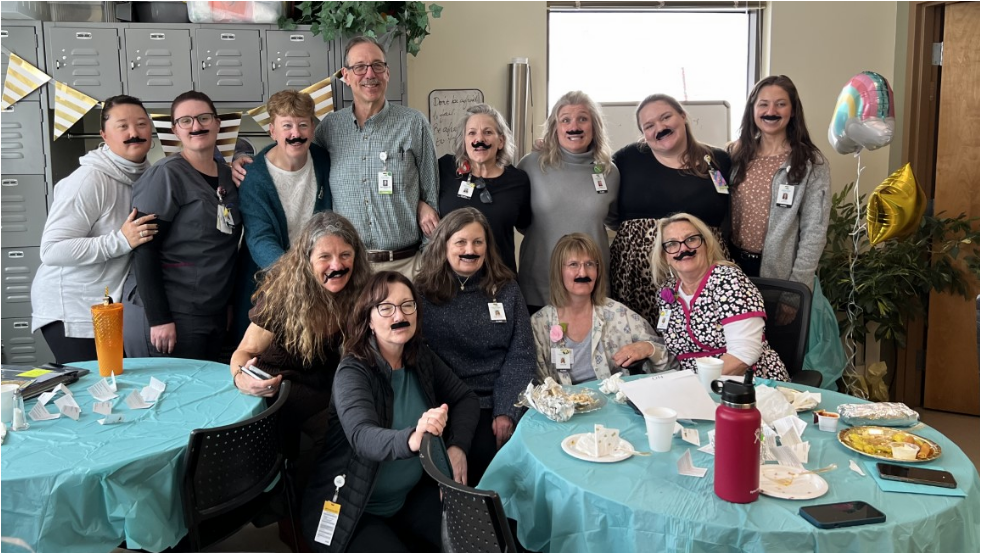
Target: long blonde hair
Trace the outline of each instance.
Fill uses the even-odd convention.
[[[290,248],[261,277],[261,282],[252,298],[256,306],[255,321],[266,322],[265,328],[273,333],[286,351],[300,355],[306,364],[311,364],[324,351],[325,341],[331,333],[344,330],[343,322],[371,274],[365,248],[353,225],[341,215],[331,211],[315,213],[304,226],[300,235]],[[350,278],[343,290],[336,294],[325,289],[321,281],[313,272],[310,257],[317,242],[325,236],[336,236],[351,246],[355,254]]]
[[[675,277],[667,260],[663,245],[663,231],[671,224],[683,221],[691,224],[703,238],[703,246],[706,250],[709,265],[736,265],[726,259],[720,243],[709,226],[697,217],[687,213],[677,213],[660,219],[657,223],[657,236],[651,257],[651,270],[655,287],[663,287],[670,279]]]
[[[581,91],[570,91],[562,96],[555,104],[548,118],[542,127],[543,131],[541,137],[542,145],[539,149],[539,162],[541,171],[545,173],[551,168],[559,168],[562,163],[561,153],[557,134],[558,114],[561,109],[571,105],[582,105],[589,111],[592,122],[593,136],[591,147],[595,162],[604,165],[604,174],[608,174],[612,169],[612,154],[602,115],[598,106],[588,95]]]

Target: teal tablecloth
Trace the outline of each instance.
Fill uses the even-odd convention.
[[[609,464],[583,462],[564,453],[559,443],[570,434],[592,431],[597,422],[616,429],[639,450],[649,451],[643,419],[628,407],[610,402],[600,411],[576,415],[565,423],[556,423],[535,412],[526,413],[512,438],[495,458],[477,488],[497,490],[508,516],[518,521],[518,538],[527,549],[544,552],[792,552],[979,551],[979,475],[973,464],[957,446],[934,429],[924,426],[914,432],[940,443],[944,455],[935,463],[953,473],[966,498],[881,492],[871,476],[861,476],[849,469],[849,458],[860,463],[867,458],[843,447],[832,433],[826,433],[809,424],[802,437],[811,442],[808,469],[838,463],[838,469],[823,475],[829,484],[830,492],[819,498],[799,502],[765,497],[745,506],[722,501],[713,493],[714,457],[675,437],[671,452]],[[819,530],[797,515],[801,506],[854,500],[865,500],[888,515],[886,523],[833,530]],[[704,479],[678,475],[676,462],[689,447],[695,466],[710,468]],[[861,400],[823,389],[821,408],[828,409]],[[714,421],[697,423],[703,445],[708,443],[707,431],[714,428]]]
[[[228,425],[260,413],[265,405],[260,398],[243,395],[234,388],[226,365],[202,361],[165,358],[124,359],[124,373],[117,378],[119,398],[114,400],[113,413],[124,414],[126,422],[103,427],[96,421],[104,416],[92,412],[93,399],[86,389],[100,379],[95,361],[73,364],[93,372],[69,387],[83,412],[77,423],[63,415],[57,420],[30,422],[29,430],[9,433],[0,451],[0,476],[2,480],[2,536],[20,539],[38,552],[109,552],[126,540],[126,548],[159,551],[173,546],[186,534],[180,492],[182,462],[191,429]],[[167,389],[155,406],[145,410],[130,410],[124,401],[125,396],[148,385],[151,376],[166,382]],[[28,411],[34,407],[35,399],[25,403]],[[51,412],[58,410],[51,401],[46,408]]]

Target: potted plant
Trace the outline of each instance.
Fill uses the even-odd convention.
[[[427,6],[422,2],[315,2],[305,1],[296,5],[292,17],[281,17],[278,22],[280,28],[290,30],[301,24],[310,25],[312,34],[322,36],[324,41],[329,41],[339,36],[349,36],[360,35],[376,38],[387,50],[392,40],[402,35],[406,36],[406,49],[409,54],[417,55],[424,39],[429,33],[429,16],[439,18],[443,7],[434,3]]]

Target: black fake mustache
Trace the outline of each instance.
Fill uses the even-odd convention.
[[[479,148],[490,149],[490,145],[482,141],[476,141],[471,143],[471,148],[475,149]]]
[[[206,129],[199,129],[201,130],[189,132],[190,136],[197,136],[201,135],[208,134],[210,131]]]
[[[588,283],[592,282],[592,278],[588,276],[579,276],[581,277],[576,277],[574,278],[574,282],[579,283]]]
[[[137,136],[138,137],[133,137],[124,141],[124,144],[138,144],[147,142],[147,140]]]
[[[403,321],[396,322],[391,325],[391,329],[394,330],[402,328],[409,327],[411,323],[406,320],[401,320]]]
[[[566,132],[567,135],[576,136],[584,134],[584,130],[571,130]]]
[[[674,256],[674,261],[680,261],[687,257],[693,257],[697,254],[697,250],[688,250],[678,254],[678,255]]]
[[[350,272],[350,268],[345,268],[330,272],[326,277],[326,281],[334,278],[341,277],[345,275]]]
[[[778,121],[782,119],[782,117],[778,115],[765,115],[760,118],[766,121]]]
[[[292,145],[299,144],[303,144],[307,142],[308,140],[307,138],[299,137],[295,137],[297,138],[288,139],[290,138],[284,139],[287,144]]]
[[[664,137],[669,135],[673,133],[673,129],[663,129],[662,131],[658,132],[655,136],[655,140],[660,140]]]
[[[480,258],[480,256],[475,254],[463,254],[458,256],[460,257],[460,258],[468,260],[475,260]]]

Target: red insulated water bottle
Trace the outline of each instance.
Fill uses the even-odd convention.
[[[749,368],[743,381],[713,381],[712,390],[721,395],[721,403],[716,412],[714,489],[717,496],[724,500],[735,503],[749,503],[758,499],[759,491],[761,445],[760,437],[761,415],[756,408],[755,390],[753,386],[753,371]]]

